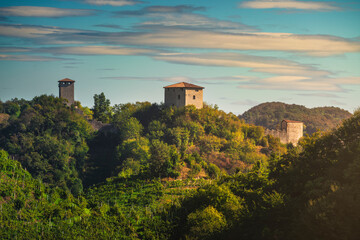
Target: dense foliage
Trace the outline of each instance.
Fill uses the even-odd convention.
[[[0,148],[5,149],[0,151],[0,239],[7,239],[331,239],[360,239],[360,207],[360,111],[356,112],[337,129],[322,135],[318,133],[302,139],[297,147],[280,145],[279,139],[263,135],[263,128],[246,124],[235,116],[207,106],[200,110],[193,107],[177,108],[165,108],[158,104],[143,103],[114,105],[108,117],[109,124],[94,133],[88,121],[91,117],[91,111],[76,104],[77,108],[68,106],[60,99],[49,96],[41,96],[29,101],[16,99],[0,104]]]
[[[125,178],[135,177],[143,179],[160,178],[170,178],[205,177],[216,178],[225,172],[231,174],[237,171],[248,171],[255,162],[260,161],[265,164],[271,152],[283,153],[287,150],[278,140],[268,136],[264,136],[263,128],[243,123],[233,114],[227,114],[210,106],[205,105],[203,109],[197,109],[192,106],[181,108],[171,107],[167,108],[163,106],[146,102],[139,102],[134,104],[120,104],[112,107],[112,114],[111,126],[105,131],[101,131],[89,142],[90,150],[90,158],[88,162],[89,185],[103,181],[110,176],[117,176]]]
[[[333,129],[339,126],[342,121],[352,116],[348,111],[335,107],[319,107],[310,109],[300,105],[292,104],[287,104],[279,102],[269,102],[267,103],[263,103],[252,108],[240,115],[239,118],[244,119],[248,123],[264,127],[270,129],[274,129],[279,128],[281,120],[286,119],[300,121],[304,122],[305,127],[304,132],[310,134],[312,134],[318,130],[322,130],[324,131]]]
[[[91,127],[82,115],[77,114],[74,108],[70,108],[65,105],[61,99],[50,96],[35,97],[32,101],[18,100],[9,101],[4,104],[5,112],[10,115],[9,120],[0,125],[0,147],[6,150],[17,160],[36,178],[52,186],[56,186],[71,190],[74,194],[78,194],[82,192],[82,176],[87,158],[88,147],[87,142],[92,133]]]

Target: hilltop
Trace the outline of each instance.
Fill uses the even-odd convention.
[[[92,114],[78,103],[74,106],[66,106],[61,99],[43,95],[30,101],[16,100],[0,103],[0,112],[5,112],[0,128],[0,198],[1,208],[0,221],[0,239],[216,239],[359,239],[360,231],[356,224],[360,221],[358,198],[360,191],[358,182],[360,167],[360,111],[343,121],[338,128],[323,134],[316,133],[300,140],[298,147],[280,145],[278,139],[263,135],[263,127],[246,124],[235,116],[206,105],[201,110],[190,106],[180,108],[169,108],[148,102],[116,105],[109,109],[111,113],[94,111],[94,119],[100,116],[108,121],[114,129],[110,131],[95,131],[86,119]],[[88,113],[87,117],[78,113],[77,109]]]
[[[237,117],[244,120],[247,123],[262,126],[269,129],[275,129],[279,127],[280,120],[287,119],[301,121],[305,124],[304,133],[312,134],[318,130],[326,131],[338,127],[343,120],[352,116],[351,112],[335,107],[326,107],[306,108],[305,106],[293,104],[287,104],[280,102],[268,102],[257,105]]]

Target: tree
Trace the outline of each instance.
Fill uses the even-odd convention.
[[[109,123],[112,113],[109,99],[106,99],[105,95],[103,92],[100,94],[95,94],[94,97],[94,106],[93,110],[94,114],[94,118],[105,123]]]
[[[190,234],[186,237],[189,239],[207,239],[214,236],[217,233],[221,232],[227,225],[226,220],[223,214],[210,205],[206,208],[202,210],[197,210],[193,213],[189,214],[187,218],[190,229]]]
[[[150,168],[151,174],[155,176],[159,176],[167,174],[165,171],[166,163],[170,161],[170,150],[169,146],[165,143],[157,139],[156,139],[151,142],[150,153],[151,153],[150,162]]]

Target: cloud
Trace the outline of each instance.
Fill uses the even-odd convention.
[[[123,27],[119,25],[111,24],[97,24],[99,25],[93,25],[96,27],[113,28],[111,29],[123,29]]]
[[[132,48],[126,48],[114,46],[81,46],[77,47],[60,47],[44,48],[34,49],[34,51],[41,52],[64,55],[146,55],[157,52],[158,51],[150,49]]]
[[[0,47],[0,52],[7,53],[25,52],[29,52],[31,50],[30,48],[18,47]]]
[[[312,78],[304,76],[279,76],[263,78],[247,76],[225,76],[206,78],[196,78],[185,76],[161,77],[152,76],[148,77],[120,76],[114,76],[112,77],[104,77],[101,79],[136,81],[151,81],[174,82],[190,82],[196,84],[204,84],[208,85],[213,84],[221,85],[229,83],[232,84],[237,84],[237,87],[243,89],[273,90],[296,91],[320,91],[315,95],[322,97],[331,97],[336,95],[323,92],[343,92],[345,91],[342,86],[343,78],[331,78],[327,77],[321,78]],[[348,79],[348,83],[360,85],[360,77],[351,77],[346,79]],[[255,105],[258,103],[246,101],[248,102],[234,102],[234,104],[242,104]],[[296,95],[311,96],[315,93],[304,94],[298,94]]]
[[[270,9],[274,8],[287,9],[308,10],[326,11],[339,10],[340,8],[332,5],[331,3],[312,1],[305,1],[285,0],[255,0],[251,1],[245,1],[239,4],[239,7],[242,8],[264,9]]]
[[[339,37],[324,35],[305,35],[285,33],[224,33],[208,31],[176,29],[158,29],[153,31],[135,32],[115,32],[91,31],[72,29],[66,29],[54,27],[33,26],[29,25],[10,25],[0,24],[0,35],[5,36],[24,38],[28,38],[39,43],[45,44],[76,43],[85,43],[89,44],[93,43],[114,45],[118,44],[125,45],[146,46],[166,48],[188,48],[211,49],[242,50],[275,51],[297,52],[313,56],[328,56],[360,51],[360,42]]]
[[[331,100],[330,103],[336,106],[336,105],[340,106],[338,105],[343,106],[347,105],[348,104],[334,100]]]
[[[335,94],[325,93],[305,93],[301,94],[296,94],[300,96],[314,97],[329,98],[340,98],[339,96]]]
[[[211,18],[203,15],[190,13],[183,13],[181,14],[153,14],[152,19],[143,22],[136,27],[141,28],[157,28],[162,27],[176,29],[174,28],[183,29],[204,30],[208,30],[226,32],[249,31],[253,31],[258,30],[254,27],[235,22],[220,20],[215,18]]]
[[[233,102],[230,104],[236,105],[251,106],[255,106],[261,103],[258,102],[250,99],[245,99],[247,100],[242,100]]]
[[[314,78],[303,76],[274,76],[276,77],[261,78],[238,85],[239,88],[252,89],[282,90],[307,91],[328,91],[343,92],[345,91],[342,86],[346,84],[356,85],[360,85],[360,77],[334,78],[328,77],[318,78]]]
[[[3,24],[1,25],[0,26],[0,35],[9,37],[30,38],[39,39],[48,37],[55,34],[60,35],[62,35],[70,33],[74,34],[78,32],[78,30],[72,29],[67,29],[55,27],[45,27],[41,26],[25,25],[16,24],[12,25],[7,24]]]
[[[79,16],[87,16],[95,14],[95,10],[75,9],[56,8],[52,7],[46,7],[24,6],[13,6],[11,7],[4,7],[0,8],[0,15],[5,16],[10,16],[33,17],[49,17],[54,18],[58,17]]]
[[[212,66],[235,67],[250,68],[254,72],[259,72],[283,75],[290,75],[324,76],[329,75],[330,72],[317,69],[308,65],[302,65],[293,61],[283,60],[272,57],[262,57],[243,54],[235,53],[205,53],[201,54],[185,53],[161,53],[152,57],[155,59],[175,63],[195,65]]]
[[[116,77],[102,77],[102,79],[117,80],[123,80],[130,81],[128,80],[137,81],[153,81],[170,82],[191,82],[192,80],[191,78],[183,76],[162,77],[142,77],[124,76],[118,76]]]
[[[315,35],[299,35],[287,33],[243,33],[235,34],[206,31],[184,30],[170,30],[164,31],[145,33],[139,33],[135,35],[124,36],[118,39],[119,42],[126,44],[141,45],[184,48],[217,49],[240,50],[287,51],[292,52],[300,52],[316,56],[325,56],[341,54],[348,52],[360,52],[360,41],[353,41],[343,38],[333,36]]]
[[[196,11],[203,11],[206,9],[203,7],[196,7],[189,5],[179,5],[175,6],[151,6],[145,7],[139,10],[135,10],[119,11],[115,12],[116,16],[121,17],[142,16],[157,13],[171,14],[172,13],[190,13]]]
[[[255,31],[257,28],[236,22],[221,20],[215,18],[211,18],[204,15],[198,14],[192,12],[199,11],[203,11],[206,9],[203,7],[196,7],[189,5],[178,5],[176,6],[155,6],[145,7],[139,10],[121,11],[115,12],[116,16],[121,17],[142,17],[146,19],[146,20],[136,25],[136,28],[156,29],[161,28],[167,28],[194,29],[203,30],[205,29],[215,31],[230,31],[228,30],[237,31]]]
[[[142,1],[128,0],[84,0],[82,1],[88,4],[95,5],[107,5],[120,7],[123,6],[130,6],[135,5],[140,3],[144,3]]]
[[[48,57],[39,56],[23,55],[4,55],[0,54],[0,60],[5,61],[22,61],[39,62],[58,61],[70,60],[72,59],[66,58]]]

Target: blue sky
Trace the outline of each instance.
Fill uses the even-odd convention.
[[[76,0],[10,0],[1,0],[0,6],[0,99],[4,101],[17,97],[29,99],[41,94],[58,94],[57,81],[64,78],[75,79],[75,98],[90,108],[93,104],[93,94],[104,92],[113,104],[142,101],[163,102],[163,86],[182,81],[190,82],[205,87],[203,100],[210,104],[216,104],[225,111],[239,114],[262,102],[278,101],[310,107],[325,106],[336,106],[353,112],[360,104],[360,1],[354,0],[347,1],[247,0],[210,1],[206,0],[190,1]]]

